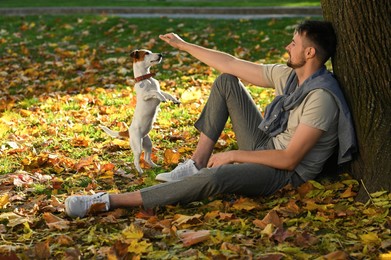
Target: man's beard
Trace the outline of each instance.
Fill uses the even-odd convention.
[[[306,64],[306,60],[303,58],[302,58],[297,62],[293,63],[295,62],[292,62],[291,57],[290,57],[287,62],[287,66],[292,67],[290,68],[297,69],[302,67]]]

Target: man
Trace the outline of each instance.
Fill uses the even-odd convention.
[[[159,35],[161,39],[173,47],[187,52],[199,60],[223,73],[214,82],[209,99],[195,125],[200,132],[200,138],[192,158],[176,167],[172,172],[159,174],[155,179],[167,182],[129,193],[115,194],[100,193],[88,196],[72,196],[66,199],[65,204],[67,214],[72,217],[84,217],[93,203],[104,203],[106,210],[122,207],[143,206],[147,208],[170,204],[187,203],[222,193],[232,193],[249,196],[268,195],[289,184],[296,187],[308,180],[313,179],[320,173],[324,164],[338,146],[339,154],[339,163],[349,161],[355,148],[355,138],[350,114],[337,82],[323,64],[335,53],[336,39],[331,23],[320,21],[306,21],[297,26],[291,42],[286,48],[289,54],[287,65],[262,65],[239,59],[228,54],[206,48],[186,42],[174,33]],[[276,99],[267,107],[264,120],[239,78],[258,86],[276,88]],[[213,148],[223,129],[229,116],[237,139],[239,149],[212,155]]]

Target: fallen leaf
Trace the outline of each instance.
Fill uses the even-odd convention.
[[[114,139],[112,142],[113,144],[118,146],[122,149],[128,149],[130,148],[130,144],[129,141],[125,140],[118,139]]]
[[[201,230],[197,231],[187,230],[178,230],[177,233],[177,235],[180,239],[183,242],[184,246],[190,246],[195,244],[200,243],[210,238],[210,231],[208,230]]]
[[[8,193],[0,195],[0,208],[5,208],[9,202],[9,194]]]
[[[254,209],[259,208],[259,204],[255,202],[252,199],[248,198],[242,197],[235,201],[235,202],[232,207],[237,210],[241,210],[250,211]]]
[[[51,255],[49,244],[50,242],[49,240],[45,240],[47,241],[37,243],[34,247],[34,251],[36,259],[50,259]]]
[[[350,259],[348,254],[346,252],[342,251],[334,251],[336,252],[332,252],[326,255],[323,255],[323,258],[326,260],[345,260]]]
[[[106,207],[106,203],[94,203],[96,204],[92,204],[89,209],[87,213],[87,215],[94,215],[102,212],[106,212],[107,211]]]
[[[288,238],[292,237],[294,235],[293,232],[292,232],[281,227],[278,227],[273,233],[271,237],[269,237],[273,240],[279,242],[277,243],[282,243]]]
[[[27,217],[16,214],[12,212],[6,212],[0,214],[0,220],[8,220],[7,226],[10,227],[15,227],[15,226],[23,224],[27,222],[32,223],[31,219]]]
[[[364,243],[366,245],[376,245],[381,243],[381,241],[377,234],[373,232],[369,232],[369,233],[361,235],[360,236],[362,243]]]
[[[342,198],[347,198],[354,197],[358,194],[356,192],[352,191],[352,188],[354,187],[350,186],[339,196]]]
[[[180,214],[176,214],[175,216],[174,214],[174,219],[173,224],[180,226],[186,225],[187,226],[193,226],[197,225],[202,224],[202,221],[200,219],[202,215],[201,214],[197,214],[190,216]]]
[[[263,229],[269,224],[271,224],[275,227],[282,227],[283,222],[282,221],[275,210],[271,210],[262,220],[254,220],[253,223],[257,226]]]
[[[188,103],[196,101],[201,99],[202,94],[201,90],[197,88],[192,87],[188,89],[181,95],[181,102],[184,103]]]
[[[122,231],[122,235],[127,239],[136,240],[140,240],[144,235],[141,229],[137,227],[133,224],[132,224],[126,228]]]
[[[51,213],[47,212],[46,211],[43,215],[43,217],[46,223],[50,229],[54,229],[61,230],[69,229],[69,226],[70,222],[66,220],[60,218],[56,216]]]
[[[63,246],[70,246],[74,244],[74,240],[69,236],[64,234],[59,235],[56,239],[56,243]]]
[[[277,211],[284,215],[288,216],[292,216],[297,215],[300,211],[300,209],[296,203],[296,200],[292,199],[283,207],[276,208]]]
[[[143,241],[132,240],[129,245],[128,248],[128,252],[138,254],[136,255],[140,255],[144,253],[149,252],[153,250],[152,245],[153,244],[146,242],[148,241],[141,240]]]
[[[177,150],[170,149],[166,149],[164,152],[164,161],[166,165],[177,164],[178,164],[181,157],[181,154],[176,151]]]

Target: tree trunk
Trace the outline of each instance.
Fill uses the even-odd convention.
[[[369,198],[365,191],[364,187],[371,193],[376,191],[385,190],[390,191],[391,183],[391,67],[391,21],[390,17],[391,11],[391,0],[321,0],[324,20],[332,22],[337,36],[337,52],[332,62],[334,72],[341,85],[352,112],[359,146],[359,154],[350,166],[349,172],[362,184],[357,199],[364,202]]]

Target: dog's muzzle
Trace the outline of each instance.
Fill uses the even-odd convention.
[[[154,62],[160,62],[162,60],[163,56],[162,54],[158,54],[158,59],[151,61]]]

